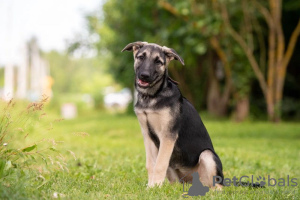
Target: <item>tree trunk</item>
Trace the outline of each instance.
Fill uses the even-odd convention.
[[[249,114],[249,95],[245,95],[241,97],[242,96],[236,95],[236,102],[234,116],[235,121],[238,122],[244,121],[248,116]]]
[[[275,90],[275,100],[274,107],[275,105],[274,112],[274,117],[273,121],[276,122],[280,122],[281,120],[281,111],[283,92],[284,87],[285,75],[286,71],[284,70],[278,70],[278,75],[277,82]]]
[[[271,89],[268,89],[267,92],[266,102],[267,108],[268,119],[271,121],[274,121],[275,108],[274,103],[273,93]]]
[[[209,71],[209,82],[207,98],[207,108],[209,113],[215,116],[222,117],[226,116],[227,112],[227,108],[228,100],[224,99],[221,94],[219,81],[218,81],[216,76],[215,75],[215,68],[216,67],[212,66]]]

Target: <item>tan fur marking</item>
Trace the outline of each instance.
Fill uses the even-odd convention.
[[[213,153],[209,150],[205,150],[200,154],[198,163],[195,167],[189,168],[184,168],[180,166],[176,166],[176,170],[175,171],[179,179],[185,182],[192,183],[193,178],[192,175],[193,172],[197,172],[199,173],[200,181],[201,181],[203,185],[209,186],[210,188],[218,190],[222,190],[223,185],[217,184],[213,187],[213,176],[217,176],[216,164],[213,158]]]
[[[155,186],[156,185],[161,186],[163,183],[165,179],[167,170],[168,168],[171,155],[172,154],[175,143],[175,141],[168,138],[166,138],[160,142],[160,146],[158,154],[156,161],[155,167],[154,167],[152,180],[148,186],[151,187]]]
[[[161,109],[157,111],[149,109],[135,109],[136,114],[140,123],[144,137],[145,145],[149,147],[148,150],[146,146],[146,165],[148,170],[148,187],[152,187],[156,185],[161,185],[165,179],[170,160],[174,147],[177,138],[170,137],[175,133],[170,133],[169,126],[171,122],[172,118],[169,107],[164,109]],[[160,141],[160,146],[158,152],[157,158],[154,162],[155,164],[153,168],[153,158],[156,156],[150,156],[151,152],[154,147],[150,147],[148,139],[150,141],[147,125],[147,120],[149,124],[150,124]]]
[[[213,154],[210,150],[205,150],[200,154],[199,161],[199,166],[198,171],[200,179],[200,180],[204,186],[205,185],[211,187],[213,186],[213,176],[216,176],[216,164],[213,158],[214,155]]]
[[[151,140],[149,137],[145,137],[147,138],[144,138],[144,142],[146,151],[146,166],[148,173],[148,185],[150,185],[153,178],[153,173],[157,157],[158,151],[158,150],[155,145]]]
[[[163,108],[165,109],[161,109],[158,111],[146,111],[148,120],[149,123],[156,133],[160,140],[164,138],[164,136],[168,135],[172,135],[170,134],[169,133],[168,126],[172,120],[173,119],[171,115],[170,110],[169,108]]]
[[[178,181],[178,177],[176,172],[173,168],[169,167],[168,167],[167,171],[167,175],[166,175],[170,183],[174,183],[174,182]]]
[[[140,48],[136,46],[133,46],[133,51],[134,59],[136,54]]]
[[[153,142],[149,136],[148,129],[146,122],[147,119],[145,114],[142,112],[136,111],[136,114],[138,118],[142,132],[144,140],[145,149],[146,153],[146,168],[148,172],[148,185],[150,184],[153,177],[153,171],[155,164],[158,152],[158,150]]]

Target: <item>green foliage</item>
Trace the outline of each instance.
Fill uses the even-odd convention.
[[[291,11],[292,10],[296,11],[300,9],[300,5],[299,2],[292,0],[286,0],[284,1],[283,2],[283,10],[287,11]]]
[[[98,15],[93,13],[87,17],[90,33],[99,35],[100,40],[94,44],[98,51],[101,57],[106,57],[111,66],[109,69],[116,80],[126,86],[132,88],[134,75],[132,54],[128,53],[121,54],[120,50],[127,44],[134,41],[147,41],[165,45],[175,49],[184,58],[186,65],[182,68],[179,63],[172,62],[170,68],[180,74],[183,80],[176,80],[188,86],[182,86],[183,94],[187,96],[199,108],[205,104],[205,96],[203,93],[208,82],[207,75],[208,69],[214,64],[209,61],[209,51],[212,51],[209,40],[213,36],[217,36],[230,64],[233,71],[233,83],[237,86],[236,92],[240,91],[245,94],[249,92],[251,84],[250,83],[253,78],[253,74],[246,58],[239,46],[224,30],[223,20],[218,9],[209,1],[198,2],[188,1],[138,1],[128,0],[124,1],[116,0],[105,2],[103,9],[103,15]],[[240,6],[233,3],[228,3],[232,9],[230,14],[234,15],[234,25],[240,28],[244,23]],[[168,5],[172,5],[172,9],[168,9]]]
[[[86,17],[90,34],[99,36],[99,40],[93,42],[94,47],[98,50],[99,56],[110,64],[108,69],[116,81],[126,87],[133,88],[133,61],[131,52],[121,54],[120,50],[127,44],[134,41],[144,41],[153,42],[174,48],[185,60],[186,65],[182,67],[178,62],[171,62],[169,68],[170,76],[179,82],[182,93],[199,109],[205,108],[210,81],[209,72],[221,59],[210,39],[216,39],[225,56],[231,71],[231,81],[233,85],[230,102],[235,102],[235,96],[249,96],[256,78],[243,49],[229,33],[222,14],[222,5],[226,5],[230,22],[232,26],[245,42],[256,59],[264,75],[266,74],[267,58],[268,29],[264,18],[254,5],[253,1],[238,0],[194,1],[176,1],[170,0],[156,1],[113,0],[105,2],[102,11],[92,13]],[[287,12],[299,9],[293,0],[283,1],[283,10]],[[226,90],[226,80],[220,78],[218,82],[221,93]],[[267,0],[259,3],[265,8],[269,10]],[[260,96],[262,90],[254,90],[260,94],[255,96]],[[291,34],[292,28],[287,35]],[[297,21],[295,17],[290,17]],[[78,42],[73,45],[78,46]],[[256,109],[260,109],[259,105]]]
[[[197,64],[197,56],[193,57],[192,55],[203,55],[207,49],[207,44],[206,39],[197,28],[193,27],[193,23],[187,23],[183,20],[174,16],[167,11],[163,9],[154,1],[136,1],[128,0],[124,1],[115,0],[106,2],[103,8],[103,16],[91,15],[87,17],[91,33],[100,35],[100,41],[95,44],[99,51],[101,57],[105,57],[109,56],[110,67],[109,69],[117,80],[128,87],[132,87],[133,83],[133,64],[132,53],[121,54],[120,50],[129,43],[135,41],[143,41],[154,42],[168,46],[176,49],[185,60],[186,66],[190,68]],[[181,3],[175,4],[184,11],[187,4]],[[208,20],[203,23],[212,23]]]
[[[132,65],[133,63],[131,54],[120,54],[123,47],[130,42],[135,41],[148,39],[153,41],[154,40],[153,36],[157,34],[159,27],[155,27],[155,21],[153,24],[152,18],[154,14],[150,11],[157,12],[156,2],[152,1],[134,1],[130,0],[120,1],[113,0],[106,2],[103,8],[104,21],[101,20],[102,16],[92,15],[88,16],[87,18],[89,22],[91,32],[94,33],[99,34],[100,38],[99,43],[95,44],[99,51],[100,57],[105,57],[109,56],[109,71],[111,71],[117,81],[129,87],[133,87],[133,69]],[[131,11],[135,9],[135,13]]]
[[[197,72],[199,56],[204,54],[207,50],[207,45],[206,38],[202,36],[199,32],[193,28],[193,24],[187,23],[183,20],[175,17],[170,13],[159,6],[157,2],[153,1],[137,1],[127,0],[123,1],[117,0],[112,0],[105,3],[103,9],[103,15],[92,14],[87,17],[90,33],[99,35],[100,40],[94,44],[98,51],[99,57],[106,58],[109,65],[108,69],[114,77],[116,81],[129,88],[133,88],[134,73],[133,68],[133,61],[131,53],[121,53],[122,48],[129,43],[135,41],[145,41],[159,43],[174,48],[184,58],[186,65],[183,69],[178,62],[173,62],[171,68],[186,76],[180,81],[190,85],[192,92],[200,95],[194,95],[198,97],[203,97],[203,94],[199,94],[199,88],[203,87],[206,79],[204,73],[200,79]],[[184,10],[187,5],[183,3],[177,5]],[[184,94],[188,92],[184,90]]]
[[[247,96],[249,95],[253,80],[255,79],[253,71],[246,57],[242,51],[241,53],[240,47],[236,46],[237,47],[234,47],[230,53],[233,55],[231,60],[232,66],[231,64],[232,70],[232,79],[236,92],[238,92],[239,96]]]
[[[71,93],[89,93],[93,94],[101,91],[101,89],[114,83],[111,77],[106,72],[105,74],[106,67],[105,63],[101,62],[101,60],[97,58],[73,58],[66,54],[53,51],[50,52],[45,54],[44,56],[49,63],[50,67],[50,73],[54,80],[53,90],[56,94]]]
[[[87,107],[87,103],[83,101],[83,95],[86,94],[91,95],[94,101],[90,104],[94,104],[96,108],[103,108],[103,91],[105,87],[110,86],[118,87],[118,84],[116,84],[111,75],[106,72],[108,67],[104,58],[102,59],[98,57],[86,58],[75,58],[70,55],[64,53],[60,53],[55,51],[50,52],[44,54],[45,59],[49,62],[50,68],[50,73],[54,81],[53,88],[52,86],[53,94],[53,98],[50,103],[53,109],[59,110],[61,105],[65,103],[71,102],[76,104],[79,110]]]
[[[14,176],[18,176],[19,173],[24,174],[28,178],[26,174],[30,173],[30,171],[35,171],[36,174],[39,168],[43,168],[45,170],[53,170],[55,169],[68,170],[66,164],[60,151],[56,150],[55,154],[51,152],[58,143],[53,139],[41,137],[52,129],[52,125],[56,121],[47,123],[45,119],[46,114],[43,110],[44,105],[48,99],[43,97],[39,102],[31,103],[25,108],[24,103],[19,102],[20,106],[14,101],[12,100],[8,102],[0,101],[0,111],[1,109],[0,118],[0,182],[5,183],[10,180]],[[39,135],[41,136],[35,136],[35,140],[30,139],[36,129],[42,131]]]

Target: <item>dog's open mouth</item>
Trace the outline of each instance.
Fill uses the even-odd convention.
[[[148,87],[150,84],[151,83],[143,81],[140,79],[138,79],[137,82],[139,86],[144,87]]]

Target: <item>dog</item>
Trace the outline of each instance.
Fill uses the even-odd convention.
[[[192,172],[198,172],[201,180],[202,184],[211,188],[222,188],[222,184],[213,185],[213,176],[221,176],[223,181],[222,162],[214,150],[210,137],[197,111],[187,99],[183,97],[177,85],[177,82],[172,80],[168,75],[168,65],[171,60],[177,60],[184,66],[184,60],[171,48],[152,43],[137,41],[127,45],[122,51],[133,51],[134,60],[135,82],[135,88],[137,92],[137,100],[134,109],[140,125],[144,141],[146,156],[146,168],[148,172],[148,187],[161,186],[166,178],[172,183],[182,179],[186,182],[191,182],[194,177],[184,175]]]

